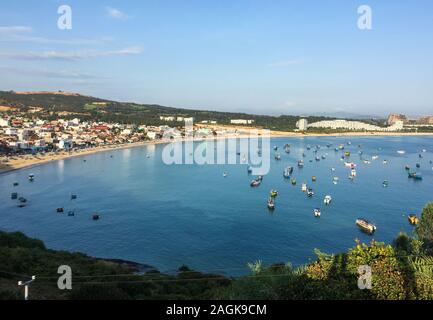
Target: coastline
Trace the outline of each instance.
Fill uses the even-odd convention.
[[[65,151],[57,153],[38,154],[34,156],[28,155],[21,157],[18,159],[11,159],[5,164],[0,162],[0,175],[22,169],[45,164],[51,162],[103,152],[140,147],[148,145],[154,145],[170,143],[172,140],[149,140],[139,142],[116,145],[111,145],[101,146],[69,152]],[[433,136],[433,133],[404,133],[382,132],[359,132],[329,133],[308,133],[271,131],[270,138],[282,138],[286,137],[291,138],[314,137],[339,137],[392,136]],[[218,139],[242,139],[254,137],[254,135],[242,133],[244,134],[221,136],[222,137],[199,138],[194,138],[193,142]],[[238,130],[258,130],[256,129],[242,127],[237,127]],[[186,139],[176,140],[177,141],[184,141]]]

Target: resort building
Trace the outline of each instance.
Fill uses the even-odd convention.
[[[403,121],[397,121],[392,125],[388,127],[381,127],[373,125],[359,121],[351,121],[338,119],[336,120],[326,120],[313,123],[308,125],[309,128],[327,128],[336,130],[337,129],[343,129],[357,131],[398,131],[403,129],[404,125]]]
[[[237,124],[246,125],[253,124],[254,122],[254,120],[240,119],[234,119],[230,120],[230,123],[233,124]]]
[[[302,118],[301,120],[300,118],[300,120],[296,122],[296,126],[299,131],[306,131],[308,128],[308,123],[307,119]]]

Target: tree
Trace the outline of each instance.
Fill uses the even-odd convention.
[[[423,210],[422,215],[420,221],[415,230],[415,232],[419,238],[419,239],[423,241],[427,247],[428,248],[432,248],[433,246],[433,203],[429,203]]]

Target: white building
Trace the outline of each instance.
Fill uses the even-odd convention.
[[[229,121],[231,122],[229,123],[234,124],[241,124],[245,125],[254,123],[254,120],[240,119],[233,119]]]
[[[386,127],[381,127],[373,125],[359,121],[351,121],[339,119],[335,120],[326,120],[313,123],[307,126],[313,128],[320,128],[341,129],[363,131],[398,131],[403,129],[403,121],[396,121],[392,126]]]
[[[297,127],[299,131],[307,131],[308,127],[308,123],[307,119],[302,118],[301,120],[300,118],[300,120],[296,122],[296,127]]]
[[[6,119],[4,119],[0,117],[0,127],[8,127],[10,125],[10,121]]]
[[[157,133],[153,131],[149,131],[148,133],[147,131],[147,137],[153,140],[156,139],[157,135]]]
[[[160,116],[160,120],[170,122],[175,121],[175,117],[173,116]]]
[[[73,143],[72,139],[61,139],[58,144],[58,148],[60,149],[69,150],[73,148]]]

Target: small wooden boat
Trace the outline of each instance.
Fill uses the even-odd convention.
[[[324,199],[324,203],[325,205],[329,205],[332,201],[332,197],[330,195],[326,195]]]
[[[408,219],[409,223],[413,225],[417,225],[419,222],[419,221],[418,217],[414,214],[410,214],[409,216],[408,214]]]
[[[275,208],[275,204],[273,199],[271,198],[270,198],[267,203],[267,206],[269,210],[274,210]]]
[[[375,232],[376,230],[376,226],[372,223],[367,220],[362,218],[358,218],[356,221],[356,225],[363,231],[371,234]]]

